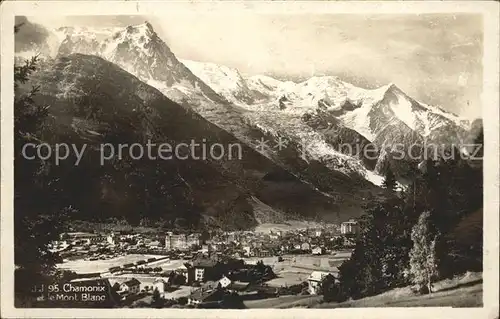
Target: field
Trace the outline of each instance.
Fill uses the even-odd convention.
[[[290,270],[286,270],[275,272],[278,277],[265,283],[272,287],[276,287],[289,286],[302,283],[302,282],[307,280],[307,279],[311,273],[311,271],[288,269]]]
[[[193,287],[185,286],[180,286],[178,289],[172,292],[166,292],[165,294],[165,298],[168,299],[177,299],[177,298],[189,296],[191,292],[192,292],[194,288]]]
[[[187,262],[187,260],[174,260],[166,259],[164,260],[156,261],[149,264],[148,265],[152,267],[161,267],[163,271],[169,270],[173,270],[177,269]]]
[[[162,256],[154,255],[130,254],[128,255],[122,256],[105,260],[93,260],[95,261],[85,260],[81,259],[68,261],[57,265],[58,268],[68,270],[74,271],[78,273],[86,273],[105,272],[111,267],[121,266],[128,263],[132,263],[136,262],[140,260],[156,257],[157,258]]]
[[[138,279],[141,283],[141,289],[143,289],[147,286],[152,287],[154,280],[159,276],[154,274],[110,274],[107,270],[111,267],[121,266],[128,263],[133,263],[137,261],[154,257],[158,258],[163,256],[153,255],[132,254],[128,255],[106,260],[97,260],[93,261],[79,260],[68,261],[58,265],[58,268],[74,271],[80,274],[100,272],[103,277],[109,279],[111,285],[117,282],[121,283],[127,280],[134,278]],[[165,259],[163,260],[155,261],[147,264],[148,267],[161,267],[163,271],[173,270],[178,268],[184,264],[185,260],[171,260]],[[176,298],[188,295],[191,290],[191,287],[182,287],[177,290],[167,294],[166,298]],[[185,292],[187,288],[189,291]]]
[[[256,257],[250,258],[244,258],[245,262],[250,263],[255,263],[261,259],[266,265],[270,265],[275,273],[278,277],[267,282],[268,286],[275,287],[287,286],[299,284],[307,280],[312,271],[324,271],[333,273],[337,273],[338,267],[343,261],[349,258],[351,252],[347,251],[341,251],[331,255],[314,256],[312,255],[287,255],[283,256],[283,261],[278,262],[278,257],[266,257],[260,258]]]

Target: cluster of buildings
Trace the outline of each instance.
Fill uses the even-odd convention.
[[[185,296],[187,299],[187,305],[201,306],[211,304],[215,306],[223,300],[226,296],[231,295],[246,296],[252,299],[257,298],[266,298],[270,296],[274,297],[278,296],[280,289],[267,286],[261,283],[260,278],[240,276],[243,273],[255,273],[259,265],[247,264],[241,260],[200,257],[185,264],[174,271],[176,275],[185,277],[184,285],[193,287]],[[334,274],[322,271],[313,271],[306,280],[307,284],[307,290],[309,294],[321,294],[321,286],[325,279],[330,276],[335,280]],[[149,290],[150,292],[157,290],[161,298],[168,299],[169,288],[178,285],[173,282],[173,276],[155,278],[152,285]],[[118,294],[123,297],[138,294],[143,291],[140,279],[133,278],[123,282],[119,286]],[[258,276],[262,276],[265,282],[266,272],[258,272]]]
[[[282,261],[301,264],[310,256],[294,256],[299,254],[314,255],[321,255],[353,245],[360,227],[357,221],[350,220],[340,224],[327,227],[290,230],[286,231],[274,229],[267,232],[243,231],[221,231],[181,233],[170,232],[149,234],[140,234],[121,232],[102,233],[74,232],[62,234],[59,240],[52,243],[50,249],[65,258],[73,257],[94,260],[105,259],[132,253],[157,254],[159,258],[151,258],[115,267],[108,268],[108,272],[115,277],[127,273],[126,279],[113,288],[122,301],[137,298],[158,289],[161,297],[166,298],[172,286],[186,285],[193,288],[186,297],[189,305],[200,305],[219,302],[227,297],[236,294],[241,296],[258,293],[277,294],[277,288],[265,287],[261,282],[266,282],[268,273],[260,273],[262,265],[258,266],[243,258],[248,257],[262,258],[276,256],[278,262]],[[158,264],[157,262],[168,258],[185,260],[184,264],[171,272],[176,276],[165,275],[161,270],[149,272],[150,276],[131,278],[130,274],[141,267]],[[323,271],[313,271],[306,280],[308,294],[320,294],[321,284],[327,277],[336,275]],[[314,265],[312,269],[331,269],[326,265]],[[326,262],[328,258],[314,258],[315,262],[320,259]]]
[[[50,252],[58,252],[64,258],[88,258],[92,260],[106,259],[115,257],[129,253],[150,253],[159,252],[164,250],[164,245],[159,237],[136,234],[129,234],[112,232],[108,234],[93,233],[87,232],[70,232],[61,234],[59,240],[53,241],[49,247]]]
[[[155,276],[154,281],[145,277],[132,278],[128,277],[123,282],[117,282],[111,286],[108,279],[103,277],[84,279],[75,279],[71,281],[73,285],[101,282],[107,286],[105,292],[110,295],[105,299],[109,302],[124,305],[129,304],[157,291],[161,299],[169,299],[169,292],[178,289],[179,285],[184,286],[190,286],[190,288],[176,298],[185,298],[187,305],[199,307],[211,307],[220,308],[222,302],[227,302],[228,297],[241,296],[241,300],[266,298],[279,296],[281,288],[270,287],[254,277],[237,276],[242,273],[256,273],[266,281],[267,272],[259,271],[259,265],[247,264],[241,260],[237,260],[229,258],[210,258],[205,256],[197,258],[172,271],[169,276]],[[322,284],[327,277],[331,276],[335,279],[332,273],[320,271],[313,271],[307,279],[307,292],[311,294],[320,294]],[[185,277],[181,284],[173,278],[177,276]],[[113,294],[117,297],[115,301]]]
[[[197,233],[185,234],[178,234],[168,233],[165,237],[165,250],[170,251],[187,251],[196,247],[203,252],[219,252],[223,251],[229,247],[238,247],[244,256],[259,257],[274,256],[277,252],[284,253],[296,251],[312,252],[314,254],[320,254],[325,253],[328,247],[331,248],[333,242],[349,235],[355,235],[359,233],[359,223],[353,219],[345,222],[341,223],[339,227],[327,228],[314,228],[290,231],[270,230],[269,233],[259,233],[251,231],[225,232],[220,231],[211,233],[210,238],[201,239],[201,234]]]
[[[176,255],[181,259],[187,259],[198,252],[226,255],[238,258],[247,257],[264,257],[277,256],[285,254],[309,254],[322,255],[343,246],[348,247],[354,244],[355,235],[359,233],[359,224],[353,219],[336,226],[333,225],[329,228],[314,228],[288,231],[272,230],[267,233],[248,231],[229,232],[215,231],[203,237],[201,233],[192,233],[176,234],[169,232],[162,234],[136,234],[113,232],[106,234],[75,232],[62,234],[60,240],[52,243],[51,251],[60,252],[64,255],[85,256],[95,259],[111,258],[118,254],[129,253],[171,254]]]
[[[165,243],[164,248],[168,251],[176,250],[185,251],[191,249],[189,248],[200,246],[201,242],[200,238],[202,234],[198,233],[193,233],[188,235],[186,234],[174,234],[170,231],[165,237]]]

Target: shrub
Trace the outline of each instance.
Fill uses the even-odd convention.
[[[177,299],[178,304],[181,305],[186,305],[188,302],[188,298],[186,297],[181,297]]]

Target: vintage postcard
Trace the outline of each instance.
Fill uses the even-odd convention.
[[[6,318],[122,317],[127,318],[227,318],[244,317],[329,318],[334,317],[498,318],[499,166],[499,2],[343,2],[293,2],[5,1],[1,5],[1,169],[2,186],[1,201],[1,315]]]

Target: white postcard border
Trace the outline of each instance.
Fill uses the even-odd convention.
[[[1,317],[10,318],[32,317],[43,318],[91,318],[95,317],[104,318],[236,318],[258,317],[281,318],[329,318],[333,315],[340,318],[498,318],[499,224],[499,19],[499,3],[491,1],[422,1],[418,2],[408,1],[365,2],[361,1],[273,1],[269,2],[255,1],[164,1],[5,1],[0,5],[1,39],[1,178]],[[180,13],[197,11],[205,13],[258,14],[276,13],[285,14],[334,14],[345,13],[368,14],[469,13],[482,14],[484,19],[483,92],[482,99],[485,142],[484,165],[484,231],[483,308],[360,308],[338,309],[306,309],[220,310],[154,309],[14,309],[13,289],[14,285],[13,220],[13,143],[12,139],[13,125],[13,106],[14,15],[26,15],[161,15],[162,10]]]

